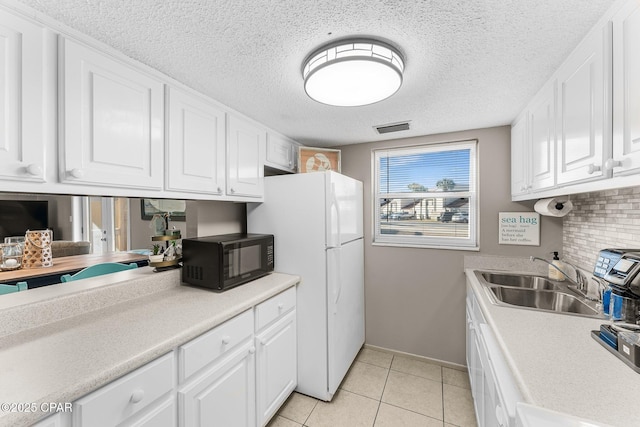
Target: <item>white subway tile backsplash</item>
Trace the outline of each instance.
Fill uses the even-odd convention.
[[[612,247],[623,248],[640,248],[640,186],[574,195],[571,198],[574,208],[568,215],[563,218],[563,256],[571,262],[588,271],[592,270],[597,255],[599,250]]]

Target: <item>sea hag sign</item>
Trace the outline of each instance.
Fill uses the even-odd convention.
[[[499,212],[499,244],[540,246],[540,215],[537,213],[521,212]]]

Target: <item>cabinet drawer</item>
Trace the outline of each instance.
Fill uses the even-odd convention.
[[[170,392],[174,385],[174,357],[172,352],[158,359],[82,398],[75,402],[73,412],[73,424],[85,426],[115,426],[134,414],[135,414],[166,393]]]
[[[256,306],[256,331],[258,331],[295,307],[296,303],[296,293],[295,286],[285,291]]]
[[[208,332],[180,347],[179,352],[179,381],[183,382],[196,372],[215,360],[247,339],[252,337],[253,333],[253,321],[254,323],[253,311],[250,309],[220,325]]]

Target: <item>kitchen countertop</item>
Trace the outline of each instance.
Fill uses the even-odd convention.
[[[180,269],[156,274],[145,268],[58,285],[3,296],[3,305],[0,309],[0,324],[11,319],[16,331],[0,331],[0,403],[35,403],[37,407],[46,402],[71,402],[161,356],[240,313],[297,284],[301,278],[297,276],[275,273],[221,293],[180,284]],[[0,426],[25,426],[49,415],[41,412],[21,413],[0,411]]]
[[[526,402],[550,410],[568,414],[608,425],[619,426],[640,425],[640,413],[636,410],[640,405],[640,375],[611,354],[591,337],[590,330],[598,330],[604,320],[494,305],[489,300],[484,288],[475,276],[476,269],[466,268],[465,272],[469,283],[478,297],[478,301],[488,323],[492,328],[515,380]],[[486,265],[478,270],[493,270]],[[497,270],[505,270],[505,266],[501,265]]]

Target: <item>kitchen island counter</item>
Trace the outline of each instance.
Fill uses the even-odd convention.
[[[0,321],[15,325],[15,332],[0,328],[0,399],[2,403],[28,403],[37,408],[36,412],[0,412],[0,426],[19,426],[28,425],[49,415],[39,410],[43,403],[56,402],[60,403],[71,402],[161,356],[242,312],[299,283],[299,276],[275,273],[222,293],[188,286],[180,285],[180,269],[154,274],[149,267],[3,296],[3,307],[0,311]],[[39,301],[38,291],[46,297]]]
[[[506,362],[526,403],[547,409],[594,421],[601,424],[619,426],[640,425],[640,413],[629,409],[640,405],[640,375],[611,354],[591,337],[591,330],[597,330],[606,320],[495,305],[490,302],[484,287],[475,276],[475,269],[466,268],[467,284],[472,288],[487,322],[491,326]]]

